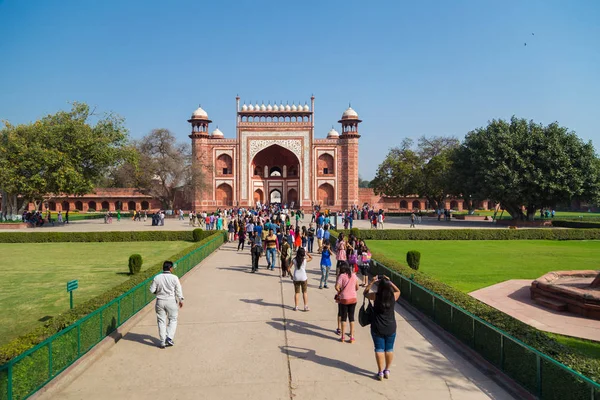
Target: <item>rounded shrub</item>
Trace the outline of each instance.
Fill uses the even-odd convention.
[[[411,269],[416,270],[420,269],[419,268],[421,255],[419,251],[413,250],[407,252],[406,259],[407,263]]]
[[[350,231],[351,234],[355,236],[353,237],[360,238],[360,230],[358,228],[354,227],[353,227]]]
[[[193,239],[193,241],[197,242],[201,241],[204,237],[203,230],[199,228],[197,228],[192,231]]]
[[[140,272],[143,263],[142,256],[139,254],[132,254],[129,258],[129,263],[128,263],[130,275],[134,275]]]

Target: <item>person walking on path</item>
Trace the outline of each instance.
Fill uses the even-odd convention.
[[[416,228],[415,225],[415,219],[416,217],[414,212],[412,212],[410,216],[410,219],[411,223],[409,228]]]
[[[65,223],[68,224],[69,224],[69,211],[67,208],[65,215]]]
[[[340,233],[337,240],[335,248],[336,252],[336,257],[337,261],[336,266],[336,277],[339,276],[339,270],[341,262],[347,260],[347,247],[345,239],[343,233]]]
[[[228,224],[228,241],[231,242],[234,240],[235,233],[234,226],[234,222],[230,220]]]
[[[239,243],[238,244],[237,251],[239,251],[241,246],[241,250],[243,251],[246,237],[246,232],[244,227],[240,225],[240,229],[238,235],[238,239]]]
[[[321,270],[321,276],[319,289],[328,288],[327,283],[328,278],[331,267],[331,252],[329,246],[329,241],[325,241],[325,242],[322,246],[320,266]]]
[[[309,263],[312,259],[311,254],[306,254],[304,248],[300,247],[297,251],[296,256],[293,260],[293,273],[292,277],[294,285],[295,294],[294,298],[295,304],[294,311],[298,311],[298,306],[300,294],[302,290],[304,306],[304,311],[309,311],[308,303],[307,286],[308,278],[306,272],[307,259]]]
[[[278,248],[278,243],[277,236],[273,233],[273,229],[271,228],[264,242],[265,243],[267,263],[267,269],[274,270],[276,259],[275,259]]]
[[[163,263],[163,273],[156,276],[153,280],[149,288],[150,292],[156,295],[156,300],[155,309],[157,316],[157,323],[159,332],[160,348],[167,346],[173,346],[177,326],[178,308],[183,307],[183,302],[184,298],[182,288],[179,279],[173,272],[173,264],[170,260]],[[168,326],[166,321],[168,317]]]
[[[299,227],[297,225],[294,232],[294,250],[296,250],[297,251],[301,246],[302,248],[302,235]]]
[[[344,261],[340,266],[340,274],[337,278],[335,288],[337,292],[336,300],[338,304],[338,327],[336,332],[340,337],[340,341],[344,343],[345,327],[346,320],[349,320],[350,330],[350,337],[349,342],[352,343],[355,341],[354,334],[354,328],[355,312],[357,301],[357,291],[359,288],[358,278],[348,263]]]
[[[313,253],[314,247],[314,242],[315,232],[314,224],[311,222],[308,229],[307,233],[307,237],[308,243],[307,241],[308,247],[308,251],[309,253]]]
[[[290,267],[292,259],[292,250],[287,240],[282,240],[281,249],[280,248],[281,276],[285,278],[286,274],[291,276]]]
[[[323,240],[324,232],[325,232],[322,226],[323,225],[319,225],[316,231],[317,243],[318,247],[317,252],[320,253],[322,252],[323,248]]]
[[[262,248],[261,244],[260,239],[256,232],[253,232],[253,236],[251,239],[251,250],[252,264],[252,268],[251,272],[253,273],[257,271],[258,269],[258,265],[260,257],[262,253]]]
[[[385,275],[380,275],[372,278],[371,282],[365,288],[363,294],[370,300],[374,300],[373,312],[371,323],[371,333],[374,345],[375,356],[378,368],[377,379],[382,380],[384,378],[389,379],[390,373],[390,369],[393,359],[393,351],[396,335],[397,323],[396,325],[394,306],[400,295],[400,291],[396,285]],[[377,288],[373,293],[371,289],[377,282]]]
[[[117,210],[117,222],[120,222],[121,220],[121,214],[120,210]]]

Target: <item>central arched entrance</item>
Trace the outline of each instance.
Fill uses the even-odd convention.
[[[299,159],[291,150],[278,144],[272,144],[257,153],[252,160],[249,167],[250,175],[250,193],[255,203],[264,195],[264,200],[273,203],[280,203],[291,206],[293,202],[295,207],[299,205],[301,189],[301,163]]]
[[[272,190],[270,194],[270,202],[273,203],[281,203],[282,201],[282,194],[279,190],[275,189],[276,190]]]

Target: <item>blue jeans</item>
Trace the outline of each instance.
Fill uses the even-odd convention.
[[[320,287],[326,286],[329,275],[329,273],[331,266],[329,266],[321,265],[321,269],[322,275],[320,281]]]
[[[275,248],[268,248],[266,251],[266,256],[267,264],[271,266],[272,270],[275,266],[275,257],[277,253],[277,249]]]
[[[392,335],[386,336],[380,336],[376,334],[371,330],[371,333],[374,345],[374,349],[376,353],[381,353],[385,352],[386,353],[393,352],[394,344],[396,336],[396,332]]]
[[[308,252],[312,253],[313,252],[314,238],[315,237],[309,237],[308,240]]]

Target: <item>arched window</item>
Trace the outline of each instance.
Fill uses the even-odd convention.
[[[421,208],[421,202],[417,200],[416,200],[412,202],[412,205],[413,209],[418,210],[422,209]]]
[[[131,211],[136,210],[136,203],[133,201],[129,201],[128,204],[128,210]]]
[[[108,211],[109,209],[109,203],[108,201],[104,201],[101,203],[101,207],[103,211],[104,210]]]
[[[217,157],[216,164],[216,175],[219,176],[229,175],[233,174],[233,162],[231,157],[227,154],[222,154]]]
[[[406,200],[402,200],[401,202],[400,200],[400,209],[408,209],[408,202]]]
[[[149,203],[147,201],[143,201],[142,200],[141,205],[142,210],[148,210],[149,208]]]
[[[269,176],[272,177],[280,177],[282,176],[282,172],[280,167],[274,166],[275,167],[271,167],[269,171]]]
[[[95,201],[92,201],[88,202],[88,211],[96,211],[97,206]]]
[[[322,154],[318,157],[317,164],[317,175],[334,175],[334,161],[333,157],[329,154]]]
[[[75,204],[75,209],[79,211],[82,211],[83,209],[83,203],[80,201],[76,201]]]

